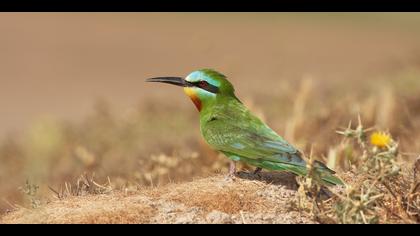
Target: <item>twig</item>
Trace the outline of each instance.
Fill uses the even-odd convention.
[[[244,219],[243,211],[240,211],[241,219],[243,224],[246,224],[245,217]]]
[[[62,198],[61,194],[57,191],[55,190],[50,186],[47,187],[58,196],[56,197],[61,200]]]

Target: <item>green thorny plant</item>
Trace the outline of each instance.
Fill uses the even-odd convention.
[[[320,185],[319,178],[319,174],[313,168],[313,158],[311,154],[308,163],[308,174],[303,178],[297,179],[300,186],[298,193],[298,203],[299,209],[307,209],[319,222],[336,223],[361,223],[366,224],[384,222],[390,222],[395,219],[398,222],[411,223],[420,222],[420,187],[419,179],[416,175],[417,169],[417,165],[420,165],[420,158],[416,163],[412,174],[406,174],[410,171],[401,171],[401,167],[396,161],[399,155],[398,148],[398,143],[394,141],[388,133],[380,132],[374,132],[369,139],[367,134],[373,128],[365,129],[362,125],[361,120],[359,116],[359,123],[356,129],[352,129],[351,124],[345,129],[337,132],[346,138],[354,140],[360,150],[360,162],[353,169],[354,178],[352,179],[351,184],[347,183],[342,193],[337,193],[325,201],[320,198],[325,188]]]
[[[20,188],[20,189],[25,195],[30,203],[30,204],[33,209],[38,208],[41,204],[41,200],[38,198],[37,193],[38,195],[39,186],[34,184],[31,184],[28,179],[25,183],[25,186],[21,187]]]
[[[302,177],[297,177],[297,181],[299,185],[297,203],[299,209],[305,209],[311,211],[309,212],[315,216],[318,216],[322,210],[320,209],[322,201],[318,201],[320,196],[321,190],[323,189],[322,184],[322,178],[319,173],[314,166],[314,159],[312,153],[312,149],[307,162],[307,167],[308,171],[306,176]]]

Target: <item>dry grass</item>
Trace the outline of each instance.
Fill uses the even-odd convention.
[[[325,201],[317,197],[321,192],[318,173],[313,171],[312,158],[308,161],[308,176],[298,179],[300,186],[297,202],[298,208],[310,212],[314,218],[321,222],[370,224],[375,223],[420,223],[420,182],[417,176],[419,160],[415,161],[412,165],[398,161],[399,154],[398,143],[394,141],[390,135],[384,132],[375,132],[369,137],[367,133],[369,129],[364,128],[359,117],[359,123],[355,129],[350,126],[342,131],[336,131],[357,144],[352,155],[357,157],[358,163],[351,166],[352,179],[346,182],[344,191],[340,193],[333,193],[333,197]]]
[[[131,197],[123,196],[117,192],[110,195],[91,195],[83,197],[71,197],[50,203],[47,206],[36,209],[21,209],[16,212],[7,215],[0,221],[3,223],[53,223],[59,224],[72,223],[82,223],[86,224],[99,223],[149,223],[151,216],[155,215],[155,210],[150,205],[146,204],[138,197]]]
[[[282,180],[283,185],[277,185],[250,179],[246,173],[242,173],[243,178],[237,178],[233,181],[226,181],[223,175],[198,179],[192,182],[177,184],[173,183],[163,187],[153,188],[143,188],[132,192],[116,191],[106,194],[79,196],[70,196],[60,200],[55,200],[37,209],[29,209],[21,208],[11,213],[6,214],[0,221],[2,223],[314,223],[311,219],[295,210],[290,210],[287,202],[295,195],[296,191],[286,183],[293,183],[293,177],[281,174],[277,175],[264,174],[263,178],[268,181]]]
[[[190,182],[187,189],[185,185],[178,186],[170,185],[163,189],[158,189],[154,196],[162,196],[166,199],[183,204],[189,207],[200,207],[207,213],[215,210],[231,214],[239,213],[241,211],[254,212],[267,210],[273,207],[272,205],[267,206],[267,201],[259,197],[258,193],[263,191],[267,187],[256,182],[248,183],[246,185],[236,184],[233,185],[226,182],[231,180],[220,181],[220,178],[215,179],[209,178],[208,180],[202,181],[195,181],[192,185]]]

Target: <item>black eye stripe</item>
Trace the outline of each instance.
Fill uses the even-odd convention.
[[[195,87],[199,87],[199,88],[203,89],[212,93],[217,93],[219,92],[219,88],[218,87],[211,84],[206,81],[202,80],[204,81],[190,82],[188,83]]]

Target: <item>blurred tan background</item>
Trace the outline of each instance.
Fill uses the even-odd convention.
[[[192,71],[201,68],[214,68],[227,75],[234,84],[239,97],[276,130],[304,151],[316,142],[320,159],[325,157],[332,146],[340,142],[333,132],[340,126],[344,126],[360,114],[367,123],[390,131],[400,139],[411,160],[419,150],[417,135],[419,130],[420,90],[420,14],[416,13],[119,13],[0,13],[0,159],[2,163],[0,169],[0,209],[7,209],[15,203],[23,202],[21,191],[27,179],[48,194],[48,185],[58,189],[66,181],[72,182],[83,173],[95,173],[99,179],[109,177],[118,186],[136,183],[149,185],[153,182],[181,181],[223,170],[225,160],[207,148],[200,138],[197,111],[180,89],[165,85],[147,84],[143,81],[150,76],[185,76]]]
[[[217,69],[231,77],[240,95],[274,93],[276,86],[260,86],[264,83],[278,83],[282,80],[296,80],[307,74],[321,80],[345,80],[368,79],[399,70],[407,63],[420,59],[420,15],[413,13],[352,13],[337,14],[311,13],[107,13],[1,13],[0,18],[0,84],[0,105],[3,115],[0,124],[0,135],[15,130],[20,131],[39,115],[48,114],[69,119],[77,119],[87,114],[96,99],[103,98],[123,109],[133,106],[146,97],[161,98],[166,94],[167,99],[181,105],[190,105],[178,90],[165,86],[159,87],[142,82],[148,77],[169,75],[184,76],[198,68],[209,67]]]

